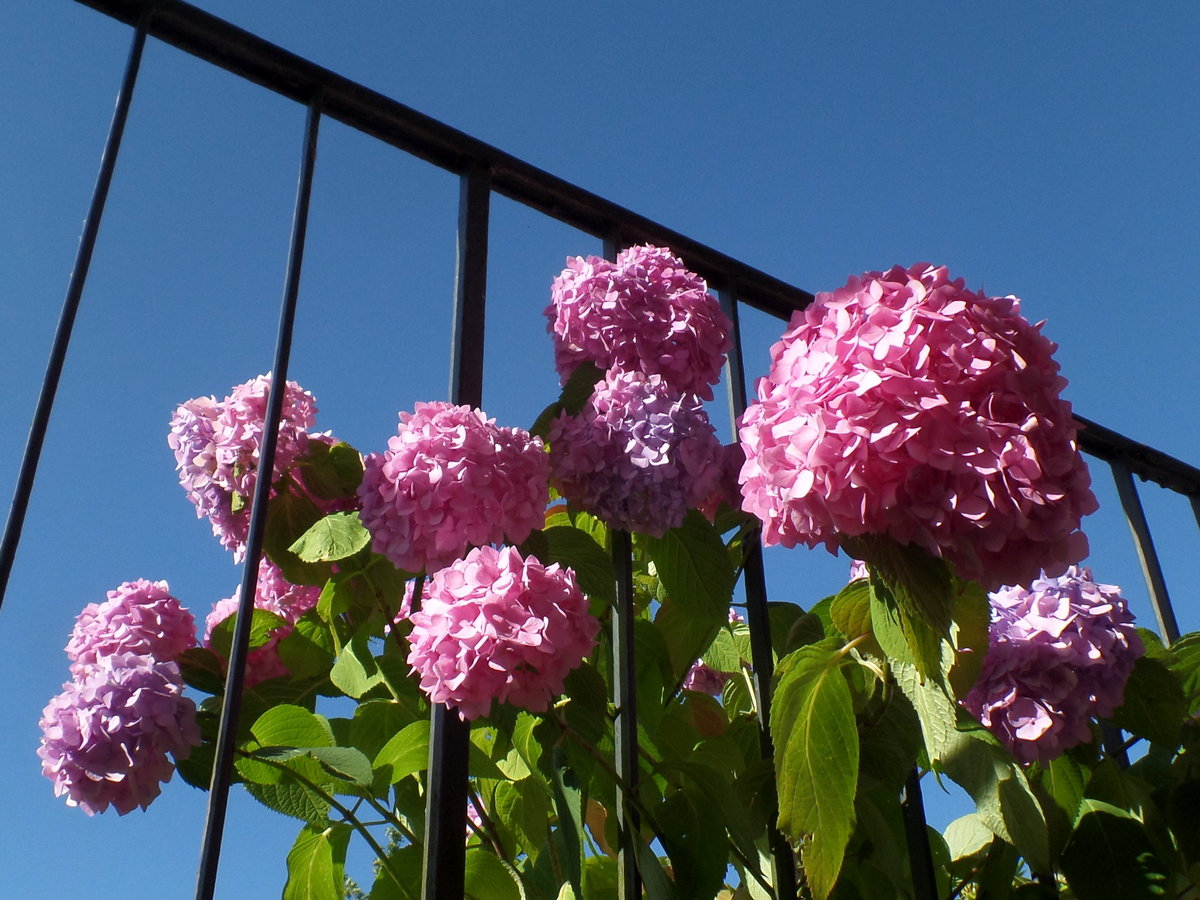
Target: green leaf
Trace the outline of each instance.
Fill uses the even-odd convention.
[[[556,747],[551,751],[550,785],[552,802],[557,820],[557,827],[552,830],[551,839],[565,880],[576,887],[581,896],[589,896],[583,889],[583,830],[582,793],[577,776],[567,765],[566,756],[560,748]]]
[[[830,604],[830,617],[835,627],[848,639],[852,639],[872,632],[871,594],[868,582],[862,578],[851,582],[834,597]],[[882,656],[882,651],[877,641],[873,637],[858,645],[860,649],[878,656]]]
[[[976,854],[986,850],[994,839],[993,834],[976,813],[968,813],[951,822],[944,831],[944,838],[952,860],[956,860]]]
[[[373,688],[383,682],[383,677],[369,646],[369,631],[364,627],[356,633],[350,642],[345,645],[337,656],[329,675],[333,684],[350,697],[359,699]]]
[[[701,657],[705,665],[717,671],[729,673],[737,673],[741,671],[742,656],[732,634],[726,629],[720,628],[714,638]]]
[[[466,854],[464,877],[465,881],[464,896],[470,900],[523,900],[520,882],[515,870],[501,862],[494,854],[482,848],[470,848]]]
[[[675,681],[681,681],[695,659],[703,654],[720,632],[722,624],[728,619],[719,619],[713,616],[698,615],[696,610],[668,598],[662,601],[654,617],[654,625],[660,633],[665,643]]]
[[[664,870],[662,863],[648,844],[638,841],[637,846],[637,868],[640,875],[647,900],[675,900],[676,896],[672,883]]]
[[[275,631],[287,627],[288,623],[282,617],[262,609],[253,609],[248,649],[255,649],[263,646],[269,642]],[[229,660],[236,623],[239,614],[235,613],[223,620],[212,630],[210,641],[211,649],[223,660]]]
[[[517,839],[517,847],[514,851],[506,841],[505,847],[514,855],[521,852],[536,853],[545,840],[547,824],[549,820],[549,801],[544,784],[539,778],[529,777],[517,781],[500,783],[496,786],[492,803],[489,811],[505,831]]]
[[[715,897],[723,883],[728,861],[724,828],[721,822],[720,811],[711,807],[702,795],[681,790],[669,793],[655,815],[660,831],[662,844],[670,859],[676,890],[681,897]]]
[[[244,781],[243,786],[250,795],[268,808],[285,815],[299,819],[317,828],[324,829],[328,823],[329,804],[321,799],[305,786],[295,782],[286,782],[262,784],[249,781]]]
[[[1022,768],[990,736],[981,731],[959,732],[956,746],[949,751],[941,764],[946,774],[968,792],[976,804],[976,812],[996,836],[1014,845],[1034,871],[1045,871],[1050,867],[1048,826],[1041,807],[1032,791]]]
[[[309,443],[309,452],[299,460],[298,468],[306,490],[312,495],[322,499],[329,500],[353,496],[361,482],[364,470],[362,459],[357,450],[344,442],[337,443],[331,446],[321,441],[314,441]]]
[[[903,693],[893,692],[882,712],[862,723],[860,727],[860,777],[865,785],[878,785],[898,794],[914,764],[922,746],[922,732],[920,722],[912,704]]]
[[[390,850],[387,855],[387,864],[378,867],[374,883],[369,894],[369,900],[420,900],[423,861],[422,847],[412,844]]]
[[[388,742],[405,727],[414,721],[410,711],[403,705],[391,699],[366,700],[357,706],[350,724],[348,743],[362,751],[369,759],[374,759]]]
[[[327,719],[299,706],[284,704],[272,708],[261,715],[251,727],[252,736],[263,746],[296,747],[334,747],[333,734]]]
[[[604,379],[604,373],[593,363],[585,361],[577,366],[568,379],[562,390],[558,399],[543,410],[530,429],[530,434],[544,439],[548,438],[550,423],[564,412],[570,415],[578,414],[582,409],[593,392],[595,383]]]
[[[310,610],[299,619],[293,628],[277,645],[280,659],[294,678],[304,678],[327,674],[334,660],[333,643],[328,627],[320,620],[315,611]]]
[[[776,772],[779,796],[779,828],[795,842],[811,835],[803,851],[804,865],[813,894],[819,900],[828,897],[837,880],[846,846],[854,825],[854,800],[858,769],[859,745],[850,691],[840,669],[845,658],[834,640],[801,648],[781,661],[779,668],[779,682],[774,695],[771,729],[776,751]]]
[[[428,766],[430,726],[429,720],[422,719],[408,725],[386,743],[373,760],[373,768],[378,769],[387,768],[389,782],[395,784],[409,775],[425,770]]]
[[[605,608],[615,602],[615,577],[611,556],[586,532],[572,526],[557,526],[548,528],[542,533],[547,545],[547,558],[539,560],[545,564],[556,563],[574,570],[580,587],[589,598],[602,603]]]
[[[299,585],[323,585],[331,574],[331,566],[328,562],[307,563],[289,549],[294,542],[324,516],[321,510],[308,498],[289,490],[274,496],[269,503],[267,520],[264,532],[263,549],[288,580]]]
[[[964,697],[977,680],[982,669],[988,648],[990,619],[990,604],[983,588],[974,582],[956,581],[951,636],[954,652],[953,663],[947,677],[956,696]]]
[[[924,549],[912,544],[900,544],[888,537],[879,535],[864,535],[843,538],[843,544],[849,553],[869,564],[872,582],[883,580],[906,616],[922,623],[939,636],[947,636],[952,618],[954,595],[951,570],[945,561],[932,556]]]
[[[1123,900],[1149,900],[1163,897],[1170,873],[1157,855],[1141,823],[1127,812],[1113,805],[1086,797],[1082,802],[1080,818],[1061,859],[1061,867],[1076,900],[1108,900],[1119,897]]]
[[[940,763],[957,742],[957,706],[940,686],[921,677],[915,666],[894,660],[891,667],[897,685],[916,711],[928,757],[935,764]]]
[[[346,781],[363,788],[370,787],[373,776],[371,763],[361,751],[350,747],[319,747],[308,749],[305,754],[315,759],[328,774],[339,780]]]
[[[873,576],[869,581],[872,630],[883,651],[893,659],[913,663],[924,678],[942,679],[942,639],[940,634],[919,618],[915,617],[900,604],[887,583]]]
[[[351,557],[369,545],[371,541],[371,534],[362,523],[357,511],[332,513],[317,521],[287,548],[304,562],[311,563],[339,561]]]
[[[195,647],[187,649],[175,659],[180,669],[181,677],[188,686],[212,695],[223,695],[225,685],[225,664],[223,659],[211,650],[203,647]]]
[[[336,824],[320,830],[311,826],[303,828],[287,857],[288,878],[283,890],[283,900],[344,900],[344,867],[346,851],[352,829],[347,824]]]
[[[1147,657],[1138,658],[1126,684],[1123,704],[1112,717],[1115,724],[1135,735],[1166,746],[1174,747],[1179,743],[1180,727],[1187,713],[1186,699],[1177,677],[1163,662]]]
[[[690,510],[682,525],[667,532],[660,538],[647,537],[646,542],[647,554],[654,564],[661,582],[674,602],[696,612],[697,616],[716,621],[728,621],[728,611],[732,598],[735,574],[725,554],[725,547],[720,535],[700,513]]]

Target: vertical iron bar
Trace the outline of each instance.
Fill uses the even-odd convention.
[[[229,793],[243,691],[245,659],[247,655],[271,483],[293,334],[321,112],[319,95],[311,100],[308,110],[286,273],[268,401],[259,456],[259,470],[255,486],[238,609],[230,655],[215,754],[196,891],[196,900],[211,900],[214,894]]]
[[[97,178],[81,235],[74,266],[70,276],[48,362],[42,388],[36,405],[0,548],[0,606],[2,606],[22,531],[48,427],[72,332],[88,274],[132,99],[153,7],[146,6],[135,30],[101,159]]]
[[[1165,643],[1169,646],[1179,639],[1180,631],[1169,597],[1165,580],[1153,542],[1148,522],[1129,468],[1120,459],[1112,459],[1110,464],[1118,493],[1129,525],[1160,631]]]
[[[465,870],[465,840],[470,726],[456,712],[439,703],[432,711],[422,882],[422,900],[460,900],[464,894]],[[461,175],[455,301],[451,355],[450,397],[453,403],[478,407],[482,406],[484,339],[491,176],[485,168],[473,168]]]
[[[630,533],[622,530],[610,531],[612,557],[616,579],[616,606],[612,619],[612,686],[615,714],[614,719],[615,769],[621,783],[617,789],[615,811],[618,828],[618,896],[623,900],[642,897],[641,884],[637,867],[637,861],[640,839],[640,823],[636,808],[625,797],[625,789],[636,796],[639,778],[637,723],[633,572],[632,567],[632,542]]]
[[[774,663],[766,582],[760,529],[746,536],[747,553],[743,571],[745,588],[747,619],[751,640],[752,681],[757,698],[760,727],[760,746],[764,759],[774,760],[774,752],[770,729],[773,669]],[[735,441],[738,440],[737,424],[746,408],[748,395],[743,357],[738,306],[735,293],[728,288],[717,292],[722,307],[731,322],[732,347],[727,358],[726,372],[727,390]],[[772,794],[768,799],[770,812],[769,839],[772,855],[772,883],[778,898],[791,898],[797,895],[795,855],[787,841],[774,825],[779,803],[775,794],[775,783],[772,779],[763,788]]]
[[[910,863],[910,873],[916,900],[937,900],[938,895],[918,770],[914,767],[909,773],[901,794],[901,806]]]
[[[614,568],[616,602],[611,623],[612,655],[612,697],[614,708],[615,771],[620,781],[616,794],[615,813],[618,830],[618,898],[629,900],[642,897],[642,887],[638,867],[638,853],[640,841],[640,819],[634,805],[627,801],[624,791],[636,796],[639,779],[636,688],[635,619],[631,534],[625,531],[610,531],[610,553]],[[613,261],[625,245],[619,233],[615,232],[603,241],[604,257]]]

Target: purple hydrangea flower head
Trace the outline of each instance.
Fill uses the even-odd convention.
[[[290,674],[279,656],[278,643],[290,634],[296,621],[304,614],[316,606],[321,591],[319,587],[294,585],[286,580],[278,568],[264,556],[260,562],[255,607],[279,616],[286,623],[272,631],[266,643],[249,651],[246,656],[245,685],[248,687],[271,678],[285,677]],[[212,635],[215,628],[238,611],[241,591],[239,587],[233,596],[218,601],[206,618],[202,644],[212,650]]]
[[[758,399],[743,416],[740,435],[748,460],[742,471],[743,508],[762,519],[766,544],[839,547],[841,535],[880,534],[947,559],[961,577],[994,587],[1030,582],[1042,568],[1056,575],[1087,554],[1087,542],[1079,527],[1081,517],[1097,509],[1088,473],[1076,446],[1077,425],[1061,392],[1066,383],[1052,354],[1057,347],[1020,314],[1017,297],[991,297],[967,290],[942,267],[921,265],[868,273],[795,313],[781,340],[772,349],[770,374],[758,383]]]
[[[988,652],[980,678],[963,702],[1022,762],[1048,761],[1074,745],[1091,740],[1090,719],[1110,716],[1123,703],[1125,685],[1136,661],[1144,650],[1127,604],[1116,586],[1096,583],[1089,568],[1071,566],[1062,577],[1040,577],[1027,588],[1008,586],[991,594],[992,619]]]
[[[722,473],[721,446],[697,395],[672,392],[659,376],[609,371],[577,416],[564,414],[552,422],[549,433],[551,475],[560,493],[573,504],[592,513],[612,527],[658,536],[682,523],[687,511],[702,504],[720,485]]]
[[[71,671],[78,678],[102,657],[123,653],[149,656],[161,661],[170,661],[187,649],[196,645],[195,622],[191,613],[170,593],[167,582],[140,580],[124,583],[107,593],[107,601],[88,604],[78,616],[69,641],[65,649],[72,663]]]
[[[417,573],[443,568],[464,555],[469,547],[505,541],[518,544],[543,525],[548,493],[548,463],[542,441],[522,429],[499,427],[480,410],[442,402],[418,403],[412,413],[400,412],[400,424],[385,453],[369,455],[364,461],[364,476],[359,491],[362,521],[373,536],[372,548],[406,572]]]
[[[244,558],[249,526],[249,504],[257,480],[259,455],[271,376],[263,375],[237,386],[221,403],[211,396],[192,399],[179,406],[172,418],[168,443],[175,455],[180,482],[200,517],[207,517],[222,546],[232,551],[238,563]],[[308,450],[308,429],[314,425],[317,410],[314,398],[294,382],[287,382],[272,477],[274,482]]]
[[[697,659],[688,670],[682,685],[684,689],[717,696],[722,693],[728,680],[732,677],[730,673],[715,670]]]
[[[726,354],[731,346],[731,324],[701,277],[687,270],[681,261],[666,249],[642,244],[619,253],[615,263],[596,257],[567,259],[567,267],[552,285],[552,301],[545,311],[554,342],[556,366],[564,384],[579,363],[590,360],[600,368],[660,375],[674,390],[712,399],[711,385],[718,382]]]
[[[183,760],[201,740],[194,703],[183,695],[183,686],[177,665],[128,652],[100,657],[82,677],[70,683],[45,708],[40,724],[43,735],[38,753],[44,775],[54,782],[56,796],[65,796],[68,806],[78,806],[90,815],[105,811],[111,804],[121,816],[140,806],[143,810],[160,794],[160,784],[169,781],[175,768],[167,754]]]
[[[536,712],[545,711],[551,699],[562,693],[566,676],[594,646],[600,623],[588,613],[588,601],[578,587],[572,570],[543,565],[534,557],[523,558],[514,547],[472,549],[465,558],[435,573],[426,583],[420,610],[412,614],[411,651],[407,661],[420,677],[420,686],[432,702],[455,706],[464,720],[487,715],[494,702],[506,702]]]

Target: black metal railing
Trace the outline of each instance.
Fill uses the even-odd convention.
[[[668,246],[715,289],[734,325],[734,344],[726,374],[731,412],[736,420],[747,401],[738,312],[743,304],[784,319],[811,302],[813,295],[565,181],[179,0],[77,0],[135,29],[128,61],[16,485],[0,551],[0,604],[15,559],[50,415],[82,296],[147,37],[162,41],[307,107],[292,233],[273,367],[276,385],[286,379],[320,123],[330,118],[459,176],[461,184],[450,397],[455,403],[480,406],[484,382],[483,357],[490,198],[495,193],[604,240],[608,248],[643,242]],[[1081,449],[1109,463],[1143,570],[1161,634],[1170,643],[1180,632],[1133,476],[1188,497],[1200,521],[1200,470],[1084,418]],[[437,706],[432,721],[423,895],[427,898],[460,898],[463,892],[468,730],[461,720]],[[220,728],[196,892],[199,899],[213,896],[224,827],[242,675],[252,617],[239,615]],[[613,627],[617,773],[625,784],[634,784],[638,772],[629,541],[614,539],[618,604]],[[756,544],[744,569],[747,612],[752,644],[754,686],[764,755],[772,754],[769,727],[772,663],[766,587],[761,550]],[[925,831],[919,784],[913,777],[905,788],[914,889],[918,898],[934,897],[927,843],[917,848]],[[636,863],[636,821],[633,809],[619,813],[621,897],[641,896]],[[253,599],[269,481],[258,479],[241,596]],[[780,897],[795,896],[795,864],[786,841],[776,833],[772,842],[775,884]],[[271,392],[260,465],[270,470],[283,393]]]

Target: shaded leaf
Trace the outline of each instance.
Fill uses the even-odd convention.
[[[319,830],[309,825],[302,829],[287,857],[288,878],[283,890],[283,900],[344,900],[344,866],[346,850],[351,833],[350,825],[338,824]]]
[[[1176,675],[1161,661],[1143,656],[1137,660],[1126,684],[1123,704],[1111,717],[1115,724],[1137,736],[1172,747],[1178,744],[1181,725],[1187,712],[1185,696]]]
[[[586,532],[571,526],[555,526],[541,532],[546,544],[546,557],[537,557],[545,564],[556,563],[574,570],[580,587],[589,598],[598,601],[606,607],[615,602],[615,576],[611,556]]]
[[[820,900],[829,896],[840,872],[844,852],[854,825],[854,802],[859,756],[858,736],[849,688],[840,671],[844,659],[836,642],[829,641],[802,648],[780,662],[779,682],[775,692],[771,727],[776,753],[780,829],[795,842],[811,835],[803,850],[804,865],[813,895]]]
[[[1126,811],[1101,801],[1085,798],[1082,804],[1080,818],[1061,859],[1061,867],[1076,900],[1108,900],[1119,897],[1123,900],[1149,900],[1163,897],[1168,879],[1168,871],[1156,854],[1140,822]]]
[[[373,760],[374,769],[387,769],[389,782],[394,784],[409,775],[425,770],[428,766],[430,729],[429,719],[421,719],[405,727],[385,744]]]
[[[673,601],[706,620],[727,622],[734,584],[734,572],[725,554],[725,547],[720,535],[700,513],[690,510],[682,525],[667,532],[660,538],[647,537],[646,542],[647,554],[653,562],[663,585]]]

